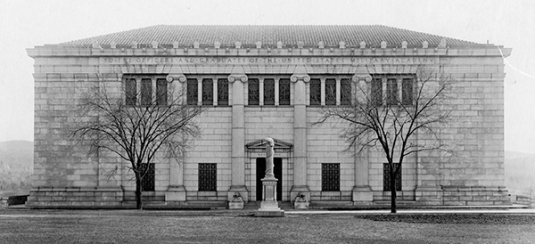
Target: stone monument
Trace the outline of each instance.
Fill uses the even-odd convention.
[[[262,217],[284,217],[284,211],[278,207],[278,203],[276,198],[277,194],[276,190],[277,182],[278,181],[275,177],[273,171],[274,166],[273,162],[275,141],[271,138],[265,138],[264,140],[266,143],[266,172],[264,179],[261,179],[262,183],[262,201],[259,209],[255,212],[255,216]]]

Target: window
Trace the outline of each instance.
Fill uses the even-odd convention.
[[[205,105],[213,105],[213,80],[211,79],[203,79],[202,82],[202,104]]]
[[[226,79],[218,79],[217,87],[218,95],[218,105],[228,105],[229,103],[229,95],[228,80]]]
[[[258,79],[249,79],[248,86],[248,105],[259,105],[259,83]]]
[[[323,163],[322,166],[322,191],[339,191],[340,189],[340,164],[338,163]]]
[[[198,83],[197,79],[187,79],[187,104],[190,105],[197,105],[198,103]]]
[[[384,163],[383,168],[383,190],[386,191],[391,191],[391,187],[390,168],[388,163]],[[401,178],[402,173],[400,168],[395,180],[396,180],[396,189],[397,191],[401,191],[402,186],[401,183],[402,183]],[[400,167],[399,163],[394,163],[394,170],[395,170],[399,167]]]
[[[274,79],[265,79],[264,82],[264,105],[274,105],[275,103],[275,84]]]
[[[157,84],[156,100],[156,104],[159,105],[167,105],[168,95],[167,84],[167,80],[165,79],[157,79],[156,86]]]
[[[137,90],[136,85],[137,87],[137,83],[136,79],[127,79],[125,83],[125,90],[126,96],[125,101],[126,105],[136,105],[137,97]]]
[[[383,96],[382,91],[382,79],[380,78],[375,78],[372,80],[371,87],[371,101],[370,101],[373,105],[378,106],[382,105]]]
[[[142,79],[141,82],[141,105],[151,105],[152,103],[152,80],[150,79]]]
[[[153,163],[147,164],[145,163],[140,165],[140,171],[142,178],[141,186],[143,191],[154,191],[155,189],[155,164]],[[148,170],[147,168],[148,165]]]
[[[288,79],[280,79],[279,82],[279,105],[290,105],[290,80]]]
[[[389,78],[388,80],[387,78],[387,104],[390,105],[397,105],[398,103],[398,88],[397,79],[393,78]]]
[[[342,79],[341,82],[341,105],[350,105],[351,103],[351,93],[352,95],[351,81],[348,79]]]
[[[200,163],[199,166],[199,191],[216,191],[217,173],[217,165],[214,163]]]
[[[336,105],[336,80],[334,79],[326,79],[325,84],[325,105]]]
[[[320,105],[321,103],[321,83],[319,79],[311,79],[310,82],[310,105]]]
[[[404,78],[402,81],[402,104],[405,105],[412,105],[413,103],[413,79],[408,78]]]

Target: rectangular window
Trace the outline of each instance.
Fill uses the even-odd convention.
[[[127,79],[125,82],[125,90],[126,96],[125,101],[126,105],[136,105],[137,101],[137,83],[136,79]]]
[[[190,105],[197,105],[198,103],[198,83],[197,79],[187,79],[187,104]]]
[[[142,187],[142,191],[154,191],[155,189],[155,164],[153,163],[147,164],[145,163],[140,165],[139,173],[140,172],[142,179],[141,185]]]
[[[342,79],[341,82],[341,105],[351,105],[351,98],[352,90],[351,83],[350,79]]]
[[[336,105],[336,80],[334,79],[326,79],[325,84],[325,104],[328,105]]]
[[[379,106],[383,104],[382,80],[381,78],[375,78],[372,80],[371,87],[371,101],[372,105]]]
[[[168,99],[168,98],[167,79],[157,79],[157,84],[156,82],[157,87],[156,102],[157,105],[167,105]]]
[[[265,79],[264,82],[264,105],[274,105],[275,103],[275,83],[274,79]]]
[[[211,79],[203,79],[202,82],[202,104],[205,105],[213,105],[213,80]]]
[[[387,104],[390,105],[397,105],[398,103],[398,95],[399,97],[398,88],[397,79],[393,78],[389,78],[388,80],[387,78]]]
[[[151,105],[152,103],[152,80],[150,79],[142,79],[141,82],[141,105]]]
[[[226,79],[218,79],[218,84],[217,82],[218,90],[218,105],[223,106],[229,105],[229,93],[228,80]]]
[[[290,80],[288,79],[280,79],[279,82],[279,105],[290,105]]]
[[[217,164],[213,163],[200,163],[199,166],[199,191],[216,191],[217,173]]]
[[[338,163],[323,163],[322,166],[322,191],[340,191],[340,164]]]
[[[386,191],[391,191],[391,187],[390,168],[388,163],[384,163],[383,166],[383,190]],[[401,191],[402,186],[401,175],[402,175],[401,168],[400,168],[395,180],[396,180],[396,189],[397,191]],[[400,167],[399,163],[394,163],[394,170],[395,170],[399,167]]]
[[[320,79],[311,79],[310,82],[310,105],[320,105],[321,103],[321,83]]]
[[[402,80],[402,104],[405,105],[412,105],[413,103],[413,79],[406,78]]]
[[[257,79],[249,79],[248,84],[248,105],[259,105],[259,80]]]

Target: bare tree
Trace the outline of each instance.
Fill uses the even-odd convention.
[[[91,87],[84,98],[80,100],[78,120],[74,124],[74,128],[71,132],[73,137],[88,144],[92,150],[105,150],[109,151],[130,163],[130,168],[134,175],[136,188],[135,195],[137,209],[142,209],[142,183],[149,171],[149,166],[160,152],[172,157],[180,158],[187,146],[188,139],[196,138],[199,134],[199,128],[194,119],[203,112],[203,107],[187,104],[181,91],[176,91],[170,87],[165,79],[158,79],[156,87],[151,79],[138,79],[134,78],[126,78],[123,85],[101,82],[96,87]],[[153,86],[158,88],[153,92]]]
[[[445,145],[437,134],[441,124],[446,123],[451,113],[446,103],[447,90],[450,86],[451,80],[425,68],[418,68],[413,75],[380,75],[358,81],[356,86],[354,98],[350,105],[330,106],[322,108],[323,117],[315,124],[320,124],[332,118],[338,120],[345,121],[347,125],[341,133],[341,137],[345,138],[349,144],[348,149],[355,148],[356,154],[362,153],[364,149],[379,147],[384,153],[390,171],[391,212],[396,214],[396,177],[400,174],[401,166],[407,156],[420,152],[443,149]]]

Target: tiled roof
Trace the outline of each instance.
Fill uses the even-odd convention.
[[[403,29],[379,25],[343,25],[339,26],[333,25],[281,25],[277,26],[266,25],[262,26],[244,25],[235,26],[229,25],[158,25],[83,39],[57,44],[61,46],[72,46],[81,47],[90,46],[93,42],[97,42],[104,47],[108,46],[114,41],[118,47],[130,47],[134,41],[141,47],[149,47],[153,41],[157,41],[160,47],[171,46],[174,42],[178,42],[180,47],[193,47],[194,42],[199,42],[201,48],[214,46],[214,42],[219,41],[222,47],[234,47],[235,42],[240,41],[243,47],[255,47],[258,41],[262,42],[262,47],[276,47],[278,40],[282,42],[284,47],[296,47],[299,41],[304,42],[304,47],[317,47],[320,41],[324,42],[325,47],[338,47],[340,41],[344,41],[347,47],[359,47],[359,43],[363,40],[367,43],[366,47],[380,47],[382,41],[387,41],[387,47],[400,47],[403,41],[407,42],[409,48],[422,47],[422,42],[427,40],[430,48],[435,48],[444,37],[448,46],[457,48],[468,47],[484,47],[488,45],[439,36]]]

